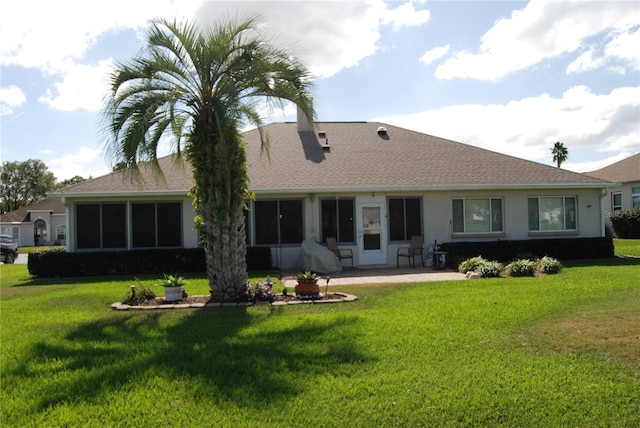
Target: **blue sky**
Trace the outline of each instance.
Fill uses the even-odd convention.
[[[2,162],[41,158],[59,180],[79,175],[87,178],[109,173],[112,163],[104,154],[105,137],[99,113],[107,87],[107,76],[114,62],[133,58],[143,46],[143,31],[153,17],[196,19],[205,23],[233,14],[257,11],[265,17],[265,31],[278,33],[278,42],[303,59],[314,74],[314,103],[320,121],[380,121],[527,159],[553,165],[550,149],[555,141],[562,141],[569,150],[569,158],[562,168],[580,172],[594,170],[640,152],[640,1],[427,1],[245,1],[137,0],[81,3],[64,1],[4,2],[0,16],[0,154]],[[290,106],[282,112],[265,112],[265,121],[295,120],[294,109]]]

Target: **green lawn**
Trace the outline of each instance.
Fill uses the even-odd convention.
[[[640,239],[614,239],[614,243],[615,253],[617,254],[629,256],[640,257]]]
[[[234,307],[149,311],[112,311],[108,305],[123,298],[133,278],[29,279],[25,265],[0,265],[1,389],[1,426],[136,426],[143,427],[264,426],[347,427],[489,426],[522,427],[561,426],[621,427],[640,426],[640,259],[615,259],[573,262],[557,275],[535,278],[508,278],[381,286],[345,286],[337,289],[359,296],[356,302],[327,305],[291,305],[284,307]],[[200,276],[186,275],[189,294],[206,294],[206,281]],[[153,287],[153,278],[141,278],[142,284]]]

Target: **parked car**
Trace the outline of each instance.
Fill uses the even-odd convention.
[[[11,264],[15,261],[18,256],[19,250],[17,242],[9,235],[0,235],[0,260],[6,264]]]

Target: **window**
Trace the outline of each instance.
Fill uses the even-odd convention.
[[[171,202],[167,203],[133,203],[131,207],[132,237],[132,248],[138,248],[171,247],[178,247],[182,245],[181,221],[181,204],[176,202]]]
[[[576,197],[569,197],[561,196],[559,197],[533,197],[528,199],[528,205],[529,231],[554,231],[577,230],[577,208]]]
[[[65,240],[66,238],[66,226],[64,225],[58,225],[56,228],[56,239],[59,240]]]
[[[452,204],[452,223],[453,233],[494,233],[503,232],[503,202],[502,198],[464,198],[462,199],[453,199]]]
[[[19,234],[19,228],[16,226],[3,226],[1,230],[2,235],[11,235],[14,240],[14,241],[18,242]]]
[[[76,212],[77,248],[82,249],[109,248],[126,248],[126,207],[125,203],[107,203],[103,204],[85,204],[77,205]]]
[[[632,207],[635,208],[640,208],[640,187],[633,187],[632,190]]]
[[[622,193],[618,192],[614,193],[612,193],[612,211],[622,210]]]
[[[303,240],[303,205],[302,200],[259,200],[254,202],[255,235],[256,245],[281,244],[291,244],[295,243],[300,244]]]
[[[389,235],[391,241],[406,241],[411,239],[411,236],[418,235],[422,235],[421,198],[390,198],[388,202],[389,208]]]
[[[327,237],[335,237],[339,243],[352,243],[355,241],[354,224],[354,199],[323,199],[321,205],[322,242],[325,242]]]
[[[78,249],[110,249],[127,248],[127,202],[110,203],[82,204],[76,206],[76,244]],[[131,243],[133,248],[178,247],[182,245],[182,235],[181,202],[169,202],[165,203],[131,203]]]

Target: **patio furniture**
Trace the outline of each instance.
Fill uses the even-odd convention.
[[[341,263],[343,259],[350,259],[351,265],[351,269],[353,269],[353,254],[351,249],[342,249],[338,247],[336,237],[327,237],[326,240],[328,249],[333,252]]]
[[[411,239],[410,247],[402,247],[398,248],[397,253],[397,267],[399,267],[399,259],[402,257],[406,257],[408,260],[411,267],[415,268],[415,258],[419,257],[422,264],[423,262],[423,244],[424,240],[422,235],[413,235]]]

